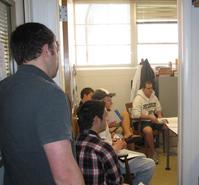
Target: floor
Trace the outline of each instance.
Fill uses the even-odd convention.
[[[159,155],[159,163],[156,167],[155,173],[150,184],[151,185],[177,185],[177,160],[178,162],[176,153],[170,155],[170,170],[165,170],[166,164],[166,158],[165,154],[160,151],[158,151]]]

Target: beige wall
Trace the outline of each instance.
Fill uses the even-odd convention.
[[[116,93],[116,97],[113,98],[114,105],[117,109],[121,111],[125,109],[124,104],[130,100],[130,84],[135,72],[135,68],[117,68],[107,69],[104,68],[100,69],[91,69],[93,70],[85,69],[77,69],[77,86],[78,96],[79,96],[81,89],[88,86],[92,87],[94,89],[100,88],[104,88],[111,92],[112,92]]]

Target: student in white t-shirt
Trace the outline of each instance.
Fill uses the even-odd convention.
[[[137,157],[133,158],[129,160],[129,165],[131,173],[133,173],[135,177],[134,176],[133,183],[134,185],[138,185],[141,181],[142,182],[146,185],[148,185],[151,179],[155,168],[155,164],[153,160],[149,158],[146,158],[144,154],[140,153],[141,154]],[[127,144],[124,139],[112,139],[111,134],[110,135],[108,124],[107,125],[106,130],[100,133],[99,135],[103,140],[111,145],[117,154],[120,150],[126,149],[127,145]],[[99,89],[95,91],[92,97],[95,100],[102,100],[105,102],[105,106],[106,108],[108,107],[107,104],[113,105],[112,104],[111,98],[116,94],[113,93],[109,93],[107,90],[103,89]],[[120,169],[122,173],[125,173],[125,166],[123,162],[120,162]],[[129,153],[134,152],[129,150]],[[127,151],[128,153],[128,150],[126,150]]]
[[[155,150],[154,144],[153,131],[154,130],[160,130],[166,128],[163,124],[159,124],[158,119],[162,117],[161,105],[158,99],[155,95],[153,89],[152,82],[148,81],[144,83],[144,87],[138,91],[136,97],[134,98],[133,105],[132,114],[132,118],[141,118],[142,120],[141,125],[141,129],[145,136],[145,140],[150,150],[149,151],[149,158],[150,156],[154,160],[157,165],[158,161],[158,156]],[[134,123],[134,128],[138,127],[138,123]]]

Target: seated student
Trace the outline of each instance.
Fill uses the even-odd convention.
[[[115,153],[112,147],[101,139],[98,134],[106,129],[106,117],[107,113],[105,110],[105,103],[102,101],[96,101],[92,100],[84,103],[80,108],[78,112],[78,123],[80,130],[80,135],[78,136],[76,144],[77,160],[84,177],[86,185],[122,185],[122,178],[119,167],[117,155]]]
[[[116,95],[115,93],[110,93],[105,89],[101,89],[103,88],[99,89],[98,89],[95,91],[93,99],[99,100],[103,100],[105,101],[105,105],[108,112],[107,121],[109,128],[111,133],[114,132],[119,135],[123,135],[126,140],[131,139],[131,138],[133,135],[133,131],[130,125],[130,121],[128,112],[126,111],[124,111],[122,115],[117,115],[119,114],[118,110],[117,112],[112,110],[112,97]]]
[[[73,137],[76,138],[79,132],[78,124],[77,123],[77,119],[76,115],[79,109],[83,103],[92,99],[92,94],[93,96],[94,91],[93,89],[89,87],[86,87],[82,89],[80,93],[80,97],[81,99],[78,107],[76,107],[78,108],[74,110],[73,115],[72,129]]]
[[[136,152],[134,153],[141,154],[137,157],[133,158],[129,160],[130,171],[134,174],[133,184],[136,185],[137,185],[141,182],[142,182],[146,185],[148,185],[151,179],[155,168],[155,164],[153,160],[149,158],[147,158],[141,153]],[[107,126],[105,130],[105,131],[99,133],[100,136],[103,140],[111,145],[113,145],[112,146],[116,153],[121,151],[121,150],[126,148],[127,144],[126,143],[123,139],[112,139],[108,126]],[[99,89],[95,91],[92,98],[95,100],[102,100],[105,102],[105,106],[108,105],[106,104],[112,100],[110,100],[113,93],[110,93],[106,90],[102,89]],[[125,167],[123,163],[121,162],[119,162],[120,166],[120,169],[122,173],[125,173]],[[131,154],[133,151],[129,151]],[[128,150],[126,150],[127,151],[128,153]]]
[[[82,89],[80,93],[80,97],[81,99],[79,106],[86,102],[87,101],[92,99],[92,94],[93,96],[94,90],[93,89],[89,87],[86,87]]]
[[[161,107],[160,103],[154,93],[152,83],[153,82],[147,81],[142,89],[138,90],[136,97],[135,97],[133,102],[132,117],[137,118],[142,118],[143,120],[141,123],[141,128],[145,136],[145,140],[149,147],[150,151],[149,157],[150,157],[154,160],[157,165],[158,162],[158,156],[155,150],[154,143],[153,133],[153,129],[159,130],[163,128],[167,128],[162,124],[159,124],[158,119],[162,117]],[[134,123],[135,130],[138,125],[138,123]]]

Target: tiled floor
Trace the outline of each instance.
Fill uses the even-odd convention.
[[[176,154],[172,154],[170,157],[170,166],[171,170],[165,170],[166,164],[166,155],[161,152],[159,152],[159,163],[156,167],[155,173],[150,184],[151,185],[177,185],[177,168],[178,170],[177,163],[177,156]]]

